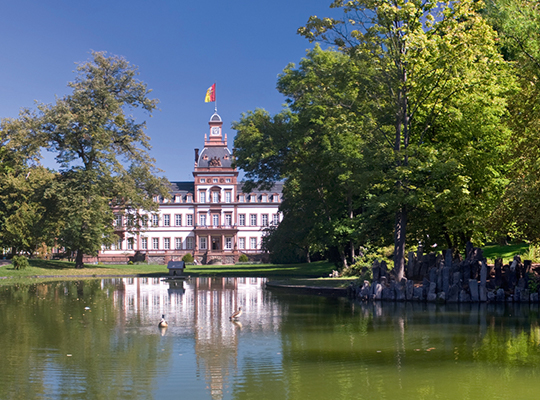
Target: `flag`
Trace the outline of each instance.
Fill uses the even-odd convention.
[[[206,93],[205,102],[216,102],[215,89],[216,84],[214,83],[207,91]]]

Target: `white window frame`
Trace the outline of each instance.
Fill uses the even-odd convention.
[[[157,214],[152,214],[152,226],[156,227],[159,226],[159,215]]]
[[[200,214],[199,215],[199,226],[206,226],[206,214],[202,213]]]
[[[212,226],[217,227],[219,226],[219,214],[212,214]]]
[[[202,236],[200,237],[199,238],[199,249],[202,250],[207,250],[207,241],[208,243],[207,237],[203,236]]]
[[[250,237],[250,249],[254,250],[257,249],[257,238],[255,237]]]
[[[257,214],[250,214],[250,218],[249,223],[250,221],[250,226],[257,226],[257,222],[258,222]]]
[[[163,249],[166,250],[170,250],[170,238],[163,238]]]
[[[175,214],[175,226],[182,226],[182,214]]]
[[[232,214],[230,213],[226,213],[225,216],[225,226],[231,226],[232,224]]]
[[[186,249],[193,249],[194,247],[194,237],[187,237],[185,241],[186,245]]]
[[[232,193],[231,191],[225,191],[225,203],[231,203]]]
[[[181,250],[182,248],[182,238],[177,238],[179,237],[175,238],[175,249],[177,250]]]
[[[268,214],[262,214],[261,217],[261,225],[264,226],[268,226],[269,224],[268,220],[269,222]]]
[[[199,194],[199,203],[206,203],[206,192],[204,191],[200,191]]]
[[[238,222],[239,226],[246,226],[245,223],[246,215],[244,214],[239,214],[239,220]]]
[[[163,217],[163,226],[170,226],[170,214],[164,214]]]
[[[225,237],[225,249],[228,250],[232,250],[232,237]]]
[[[245,248],[245,237],[239,237],[238,240],[238,247],[240,250],[244,250]]]
[[[186,217],[186,226],[193,226],[193,214],[187,214]]]
[[[152,249],[154,250],[158,250],[159,248],[159,238],[152,238]]]

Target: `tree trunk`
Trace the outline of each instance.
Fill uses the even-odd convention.
[[[305,250],[306,254],[307,263],[311,263],[310,252],[309,246],[307,246]]]
[[[394,241],[394,268],[398,283],[402,279],[404,275],[405,255],[406,235],[407,215],[407,211],[405,206],[403,206],[396,214],[395,230]]]
[[[75,268],[80,269],[84,268],[83,257],[83,251],[79,249],[77,251],[75,262]]]

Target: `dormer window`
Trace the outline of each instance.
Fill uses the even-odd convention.
[[[257,202],[256,201],[256,195],[252,194],[251,194],[249,198],[249,201],[253,203]]]

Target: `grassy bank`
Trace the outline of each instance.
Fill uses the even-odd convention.
[[[169,274],[166,265],[143,264],[129,265],[88,265],[82,269],[74,269],[74,262],[39,260],[30,260],[30,266],[22,270],[15,270],[11,264],[0,266],[0,277],[5,277],[10,279],[0,279],[0,285],[33,280],[75,279],[79,278],[121,276],[137,276],[164,277]],[[335,268],[333,264],[328,262],[317,262],[313,263],[282,265],[265,264],[245,265],[187,265],[185,275],[196,276],[207,276],[218,277],[222,276],[247,277],[264,277],[280,279],[305,278],[317,278],[327,276]]]

